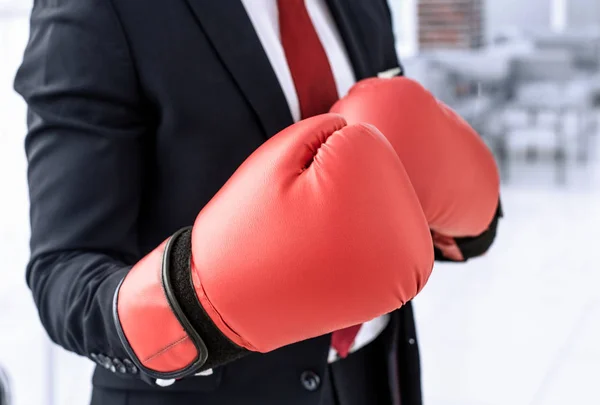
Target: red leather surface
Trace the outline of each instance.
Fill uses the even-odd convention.
[[[367,79],[356,84],[347,96],[334,105],[331,111],[342,114],[350,123],[367,122],[376,126],[389,140],[400,157],[410,177],[432,230],[447,236],[476,236],[486,230],[495,214],[499,197],[499,174],[492,154],[480,137],[466,122],[447,106],[437,100],[421,85],[410,79],[398,77],[391,79]]]
[[[197,355],[197,350],[172,312],[163,291],[161,280],[162,258],[166,241],[135,265],[129,273],[122,284],[117,297],[117,305],[119,318],[124,333],[133,350],[144,366],[159,372],[169,372],[181,370],[193,362]]]
[[[405,169],[389,143],[374,127],[365,125],[347,125],[340,116],[329,114],[304,120],[274,136],[249,157],[197,217],[192,234],[194,284],[201,302],[211,318],[224,334],[237,344],[254,351],[267,352],[282,346],[363,322],[393,310],[415,296],[428,279],[433,265],[432,241],[428,225]]]

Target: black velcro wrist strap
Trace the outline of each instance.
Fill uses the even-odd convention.
[[[250,353],[247,349],[240,347],[228,339],[217,327],[212,321],[198,300],[192,281],[192,276],[190,268],[191,252],[191,227],[181,233],[174,242],[168,259],[168,263],[163,272],[163,282],[168,299],[176,315],[183,325],[190,336],[195,335],[200,336],[206,348],[206,359],[203,365],[194,372],[199,372],[219,366],[242,357]]]

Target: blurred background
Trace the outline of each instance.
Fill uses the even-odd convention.
[[[600,404],[600,271],[596,259],[600,245],[600,135],[600,0],[389,0],[394,16],[399,54],[409,76],[415,78],[474,125],[496,155],[502,173],[505,219],[501,221],[497,241],[488,255],[464,265],[438,265],[427,287],[415,301],[422,360],[425,405],[529,405]],[[24,271],[28,255],[28,203],[23,142],[26,128],[24,102],[12,91],[12,81],[28,37],[29,0],[0,0],[0,258],[0,364],[10,376],[14,405],[88,404],[92,363],[48,343],[24,280]]]

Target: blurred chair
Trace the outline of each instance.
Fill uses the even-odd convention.
[[[569,146],[567,140],[568,132],[566,126],[568,116],[575,116],[575,129],[572,133],[576,146],[576,154],[578,162],[585,162],[588,158],[590,130],[588,123],[593,122],[592,100],[593,96],[593,84],[589,75],[582,75],[577,67],[572,53],[564,50],[536,50],[528,54],[512,58],[507,86],[507,101],[503,111],[493,124],[500,146],[500,159],[506,169],[513,154],[513,146],[526,144],[526,158],[530,161],[548,151],[554,161],[557,181],[563,183],[566,179],[566,167]],[[529,140],[537,142],[526,142],[522,139],[510,139],[522,129],[541,130],[530,132],[536,134]],[[549,139],[538,136],[545,129],[550,129],[555,139]],[[526,114],[527,119],[516,122],[514,112]],[[544,123],[543,116],[549,118],[550,125]],[[505,180],[508,174],[505,170],[504,174]]]
[[[596,107],[600,107],[600,26],[574,31],[569,31],[562,33],[546,33],[534,35],[533,40],[535,47],[541,50],[546,50],[565,51],[572,55],[574,65],[580,75],[585,74],[589,77],[593,102]]]
[[[437,97],[459,113],[482,137],[496,155],[504,180],[508,180],[511,160],[522,151],[528,161],[548,154],[555,168],[557,181],[564,182],[568,152],[574,143],[578,162],[585,162],[588,158],[590,131],[587,124],[593,121],[594,76],[578,67],[571,52],[567,50],[539,50],[530,42],[521,41],[514,44],[506,43],[481,50],[443,50],[424,52],[418,56],[418,62],[414,61],[408,73],[417,79]],[[576,129],[568,132],[566,127],[567,117],[575,120]],[[569,143],[566,135],[576,134],[574,141]],[[513,117],[515,112],[522,117],[516,123]]]
[[[558,51],[566,51],[572,55],[575,67],[583,71],[596,72],[600,69],[600,31],[587,30],[589,31],[538,34],[533,37],[533,42],[536,48],[541,50]]]

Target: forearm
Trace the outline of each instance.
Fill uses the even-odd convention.
[[[100,365],[120,375],[139,378],[153,385],[157,380],[138,364],[115,318],[115,296],[122,281],[134,266],[127,265],[130,260],[96,252],[82,251],[70,251],[39,256],[31,260],[27,270],[27,281],[34,297],[41,321],[51,340],[67,350],[92,359]],[[197,330],[211,355],[196,372],[216,367],[245,355],[248,351],[233,344],[217,329],[190,293],[193,288],[190,280],[189,257],[189,231],[184,239],[180,239],[171,258],[170,265],[173,281],[174,300],[169,305],[180,305],[190,323],[187,328],[180,324],[176,318],[171,319],[182,335]],[[166,325],[157,315],[155,302],[148,301],[141,304],[147,316],[142,325],[142,332],[150,338],[155,333],[162,334]],[[146,297],[138,296],[141,301]]]
[[[40,318],[48,334],[53,341],[68,350],[87,357],[93,354],[103,354],[110,357],[125,358],[126,354],[120,343],[112,318],[112,301],[115,289],[130,267],[118,260],[104,254],[78,251],[69,251],[60,253],[48,254],[32,259],[28,267],[27,280],[39,312]]]

